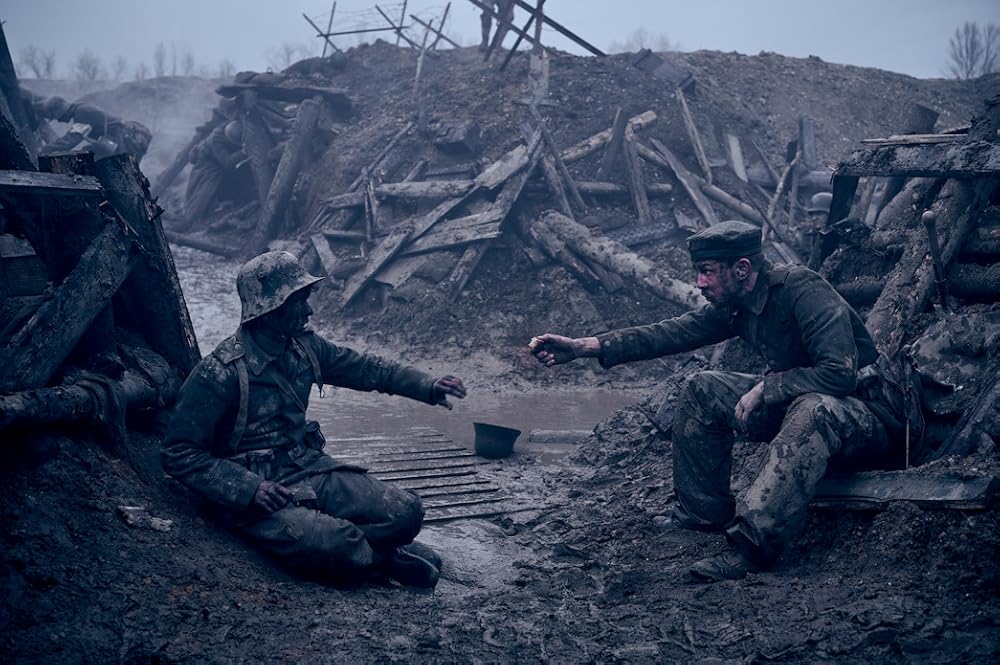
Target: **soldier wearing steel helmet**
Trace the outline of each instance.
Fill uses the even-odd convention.
[[[249,261],[240,271],[236,282],[242,306],[241,327],[196,366],[182,388],[161,451],[166,472],[203,497],[223,522],[294,571],[320,581],[337,582],[378,571],[407,586],[434,587],[439,577],[441,560],[429,547],[413,542],[422,525],[423,509],[416,494],[380,483],[359,468],[336,461],[323,451],[323,440],[316,423],[305,420],[311,386],[327,384],[359,390],[384,392],[450,408],[449,397],[463,398],[466,393],[462,380],[451,375],[436,379],[416,369],[331,343],[307,329],[310,290],[322,279],[306,272],[292,253],[270,251]]]
[[[693,564],[690,573],[700,580],[742,579],[748,572],[769,568],[803,523],[807,505],[827,468],[862,468],[886,463],[903,439],[906,418],[904,392],[898,375],[878,351],[861,318],[821,275],[801,266],[774,266],[762,256],[760,227],[727,220],[689,237],[689,250],[697,275],[696,284],[708,302],[696,310],[652,324],[578,338],[547,334],[534,338],[528,348],[548,367],[585,357],[596,357],[603,367],[690,351],[738,336],[761,353],[771,369],[763,376],[721,371],[699,372],[687,383],[671,412],[657,414],[657,426],[670,432],[673,450],[673,483],[677,500],[667,527],[724,534],[732,548]],[[734,430],[742,431],[751,441],[769,441],[769,451],[763,467],[738,504],[730,486]]]

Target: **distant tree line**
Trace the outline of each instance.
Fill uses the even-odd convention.
[[[971,79],[987,74],[1000,72],[1000,25],[990,23],[983,25],[971,22],[966,22],[956,29],[949,41],[947,66],[950,74],[959,79]]]
[[[151,77],[176,76],[199,76],[207,78],[231,78],[235,72],[235,65],[226,57],[214,67],[197,64],[193,53],[189,48],[180,52],[172,42],[169,46],[160,41],[153,50],[151,65],[142,60],[132,66],[122,54],[106,62],[90,49],[85,49],[69,62],[63,77],[82,81],[112,80],[117,81],[146,79]],[[18,52],[19,76],[43,79],[59,78],[56,69],[56,55],[54,51],[45,51],[35,45],[27,45]]]

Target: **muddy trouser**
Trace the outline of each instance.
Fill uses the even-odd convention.
[[[733,546],[759,566],[770,565],[803,523],[808,504],[828,466],[845,469],[869,467],[888,453],[890,443],[884,427],[863,401],[851,396],[840,398],[818,393],[807,393],[778,408],[761,406],[751,415],[748,436],[752,441],[770,440],[767,460],[738,507],[730,487],[736,404],[761,378],[745,374],[709,371],[694,376],[677,402],[673,423],[673,479],[678,501],[674,517],[692,528],[723,531]]]
[[[414,493],[387,485],[363,472],[348,470],[335,470],[311,476],[304,481],[310,484],[316,495],[315,504],[287,506],[256,521],[238,528],[239,532],[294,571],[313,578],[339,580],[376,565],[393,548],[412,542],[420,530],[424,514],[420,498]]]

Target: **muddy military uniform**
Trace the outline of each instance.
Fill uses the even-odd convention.
[[[160,455],[166,472],[208,500],[221,520],[299,573],[324,580],[342,579],[398,557],[397,549],[410,544],[421,528],[423,516],[421,501],[414,493],[394,488],[368,476],[362,469],[338,462],[323,451],[322,435],[306,419],[306,406],[313,383],[394,394],[433,404],[435,379],[418,370],[334,344],[308,331],[280,341],[245,325],[198,364],[183,385]],[[253,321],[296,292],[320,280],[303,271],[293,255],[273,251],[247,263],[238,278],[244,323]],[[271,513],[254,500],[264,480],[277,483],[289,490],[295,499]]]
[[[599,334],[603,367],[692,350],[738,336],[760,352],[771,369],[763,378],[763,405],[750,414],[749,435],[752,440],[770,440],[768,459],[738,508],[730,488],[733,430],[741,427],[734,414],[738,400],[761,380],[758,376],[729,372],[702,372],[693,377],[675,405],[672,426],[674,483],[678,501],[674,517],[686,527],[725,533],[739,552],[761,567],[771,563],[800,524],[820,478],[829,466],[862,467],[885,458],[894,437],[901,432],[900,399],[892,399],[893,391],[880,368],[886,366],[859,316],[821,276],[803,267],[774,267],[764,262],[750,298],[743,305],[710,305],[658,323]]]

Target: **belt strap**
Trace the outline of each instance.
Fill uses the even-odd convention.
[[[239,357],[234,362],[238,377],[239,393],[239,405],[231,436],[228,445],[228,450],[232,452],[238,450],[239,444],[245,432],[248,414],[249,388],[249,377],[246,362],[243,357]]]

